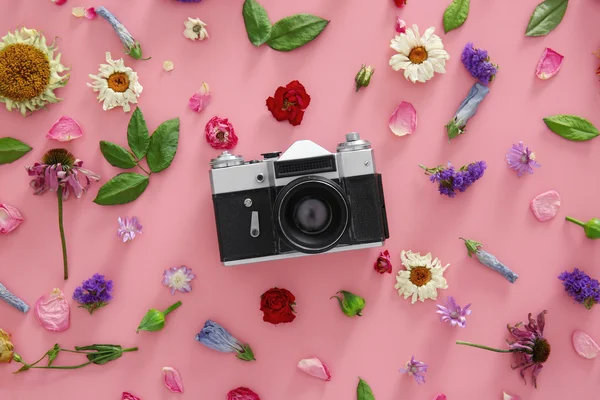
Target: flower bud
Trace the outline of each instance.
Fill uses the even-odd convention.
[[[355,78],[356,85],[356,89],[357,93],[358,91],[361,87],[367,87],[370,83],[371,78],[374,72],[374,68],[372,66],[363,64],[360,69]]]
[[[332,296],[331,298],[336,298],[343,313],[349,317],[357,316],[362,316],[362,311],[364,308],[366,303],[364,298],[347,291],[341,290],[336,293],[336,296]],[[341,294],[342,297],[338,297],[337,294]]]
[[[163,329],[165,323],[165,319],[166,315],[183,304],[179,301],[163,312],[156,309],[150,309],[144,317],[138,327],[136,332],[139,333],[139,331],[149,331],[154,332]]]
[[[594,218],[589,220],[588,222],[584,223],[571,217],[566,216],[566,220],[576,224],[584,228],[584,231],[588,239],[600,239],[600,219]]]
[[[45,329],[49,331],[60,332],[64,331],[70,327],[70,307],[66,298],[61,290],[56,287],[50,294],[44,295],[38,299],[35,305],[35,314],[39,323]]]
[[[10,339],[10,335],[1,329],[0,330],[0,363],[9,363],[12,361],[14,353],[14,347]]]

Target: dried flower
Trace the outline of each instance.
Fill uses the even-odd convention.
[[[396,32],[401,33],[405,33],[407,28],[407,25],[405,21],[399,16],[396,17],[396,21],[395,28]]]
[[[367,87],[370,83],[371,78],[374,72],[374,68],[370,65],[366,66],[364,63],[358,73],[355,75],[356,91],[357,93],[361,87]]]
[[[252,350],[248,344],[244,344],[234,337],[226,330],[222,326],[211,320],[207,320],[204,325],[201,331],[196,335],[195,340],[209,348],[220,352],[231,353],[236,352],[236,357],[244,361],[254,361],[255,358]]]
[[[391,274],[392,272],[392,267],[391,258],[388,250],[383,251],[385,252],[380,252],[379,256],[374,264],[374,270],[381,274],[387,273]]]
[[[327,367],[322,361],[317,358],[310,358],[298,361],[297,367],[303,372],[314,377],[327,381],[331,381],[331,373]]]
[[[194,273],[192,273],[192,269],[184,265],[177,267],[172,267],[164,271],[163,275],[163,279],[162,283],[171,289],[171,293],[173,294],[177,291],[184,293],[190,292],[192,289],[190,283],[196,277]]]
[[[536,70],[536,75],[539,79],[546,80],[552,77],[557,74],[561,67],[563,62],[564,56],[549,48],[545,48],[545,49],[537,65]]]
[[[466,126],[468,122],[476,113],[480,104],[489,93],[489,88],[478,83],[475,83],[471,88],[465,99],[461,103],[453,118],[446,126],[449,141],[457,136],[466,132]]]
[[[465,46],[463,50],[461,59],[463,64],[473,77],[479,79],[481,84],[485,85],[494,80],[498,67],[498,65],[491,63],[488,54],[486,50],[474,48],[473,43],[469,42]]]
[[[0,203],[0,235],[5,235],[13,231],[20,226],[24,219],[19,210],[12,206],[4,203]]]
[[[417,114],[414,106],[410,103],[402,101],[395,110],[390,118],[389,123],[390,130],[397,136],[404,136],[408,134],[413,134],[417,126]]]
[[[237,145],[238,139],[232,125],[227,118],[222,118],[215,116],[208,121],[205,128],[205,133],[206,141],[215,149],[232,149]]]
[[[530,207],[533,213],[538,220],[542,222],[549,220],[555,217],[560,209],[561,203],[561,198],[558,192],[551,190],[538,195],[530,201]]]
[[[516,364],[513,369],[520,368],[520,375],[525,381],[525,371],[532,367],[532,382],[537,389],[537,378],[543,367],[543,365],[548,359],[551,352],[551,347],[548,341],[543,334],[545,323],[545,315],[548,311],[544,310],[534,320],[531,313],[528,316],[529,323],[526,325],[522,322],[517,323],[514,327],[508,326],[508,330],[514,339],[513,341],[508,341],[509,349],[506,350],[460,341],[455,342],[460,345],[464,345],[501,353],[513,353]]]
[[[67,142],[81,137],[83,134],[82,130],[79,124],[72,118],[63,116],[53,125],[49,131],[46,136],[47,139],[55,140],[61,142]]]
[[[210,104],[211,100],[211,96],[210,89],[207,83],[203,82],[198,92],[196,93],[189,99],[188,106],[190,109],[196,112],[199,112],[206,108]]]
[[[437,309],[436,313],[441,315],[441,322],[447,322],[453,327],[457,327],[466,328],[466,316],[470,315],[472,312],[469,308],[471,304],[469,304],[462,308],[457,304],[453,296],[448,296],[446,300],[443,305],[437,305],[438,311]]]
[[[95,12],[104,19],[109,22],[117,34],[121,42],[125,48],[125,51],[128,55],[137,60],[147,60],[151,57],[143,58],[142,51],[140,43],[136,41],[123,24],[112,14],[104,7],[95,7]]]
[[[441,195],[445,195],[451,198],[455,197],[457,192],[463,192],[475,182],[483,176],[487,165],[484,160],[462,166],[457,172],[449,161],[446,167],[441,165],[434,168],[429,168],[420,164],[421,168],[425,170],[425,174],[430,176],[430,181],[434,183],[438,183],[438,190]]]
[[[566,292],[577,302],[584,305],[587,309],[591,309],[596,304],[600,302],[600,282],[586,274],[585,272],[576,268],[571,272],[565,271],[558,276],[559,280],[563,281],[563,285]]]
[[[14,352],[14,347],[10,339],[10,335],[6,332],[0,328],[0,363],[9,363],[13,360]]]
[[[21,299],[12,293],[0,282],[0,299],[4,301],[8,304],[20,311],[26,314],[29,310],[29,306]]]
[[[74,7],[72,10],[72,15],[79,18],[85,17],[87,19],[91,20],[96,18],[97,14],[94,8],[92,7],[88,8],[80,7]]]
[[[451,265],[442,266],[441,262],[438,258],[432,259],[431,252],[422,257],[421,254],[403,250],[401,253],[401,261],[407,270],[400,270],[396,278],[397,282],[395,286],[400,296],[404,295],[404,300],[411,296],[411,304],[413,304],[418,300],[422,302],[427,299],[437,299],[438,289],[448,289],[447,282],[443,275],[444,271]]]
[[[178,371],[171,367],[163,367],[162,369],[164,376],[164,383],[167,388],[172,392],[177,393],[183,393],[183,383],[180,375]]]
[[[182,301],[179,301],[169,307],[163,312],[156,309],[150,309],[147,313],[143,318],[138,327],[135,333],[139,333],[139,331],[147,331],[154,332],[163,329],[165,324],[165,319],[168,314],[182,305]]]
[[[88,83],[87,86],[93,88],[94,92],[99,92],[97,99],[103,103],[103,110],[106,111],[118,107],[122,107],[124,112],[129,112],[131,108],[130,104],[138,104],[137,98],[141,95],[143,88],[139,82],[137,73],[129,67],[125,66],[123,59],[113,60],[110,52],[106,52],[106,60],[108,64],[101,64],[98,75],[88,75],[95,81],[92,83]]]
[[[407,4],[407,0],[393,0],[396,6],[400,8],[403,7]]]
[[[257,394],[253,391],[247,388],[243,387],[239,387],[239,388],[230,391],[227,395],[227,400],[260,400],[260,398],[258,394]]]
[[[459,238],[464,241],[467,248],[469,257],[475,254],[481,264],[486,266],[505,277],[509,282],[513,283],[520,277],[509,268],[505,265],[500,262],[496,257],[485,251],[481,249],[482,245],[481,243],[471,240]]]
[[[185,28],[184,33],[183,33],[185,37],[194,41],[199,40],[201,41],[210,37],[206,29],[207,24],[197,18],[192,18],[188,17],[188,20],[184,22]]]
[[[132,395],[132,394],[127,392],[123,392],[121,400],[142,400],[136,396]]]
[[[45,294],[38,299],[35,305],[35,314],[40,325],[46,330],[56,332],[62,332],[69,328],[70,324],[70,307],[68,302],[63,293],[60,289],[56,288],[49,294]]]
[[[415,380],[418,384],[425,383],[425,377],[424,375],[427,371],[428,365],[422,362],[415,359],[414,354],[411,358],[411,360],[406,363],[405,368],[398,370],[402,373],[406,373],[410,376],[413,376]]]
[[[349,317],[358,316],[362,316],[362,312],[366,304],[365,299],[348,291],[342,290],[337,292],[335,297],[334,295],[329,299],[336,298],[343,313]],[[339,298],[337,295],[342,295]]]
[[[84,308],[92,314],[96,310],[109,304],[113,297],[112,295],[113,289],[113,280],[106,280],[104,276],[96,273],[89,279],[83,282],[81,286],[77,287],[74,291],[73,298],[75,300],[80,304],[79,308]]]
[[[533,166],[534,167],[538,168],[542,166],[536,161],[535,153],[531,151],[528,147],[524,146],[522,141],[517,144],[513,144],[511,148],[506,155],[506,159],[509,167],[510,168],[517,171],[517,175],[520,177],[526,172],[533,174],[534,172]]]
[[[142,234],[142,230],[143,228],[139,221],[137,217],[125,217],[124,219],[118,216],[119,229],[118,227],[117,235],[122,242],[125,243],[132,241],[136,236],[136,234]]]
[[[584,228],[584,231],[587,238],[592,239],[600,239],[600,219],[596,218],[592,218],[585,223],[581,221],[571,217],[567,216],[566,220],[580,226]]]
[[[306,91],[305,87],[297,80],[293,80],[284,87],[280,86],[276,90],[274,97],[269,97],[266,101],[266,106],[273,116],[278,121],[287,121],[294,126],[300,125],[303,119],[305,110],[310,104],[311,98]]]
[[[596,357],[600,351],[600,347],[589,335],[582,331],[576,330],[572,336],[572,341],[574,348],[578,355],[584,358],[589,359],[597,358]]]
[[[261,295],[260,310],[264,313],[263,317],[263,321],[273,324],[288,323],[292,322],[296,317],[294,307],[296,305],[295,301],[295,297],[291,292],[286,289],[280,288],[271,288]]]
[[[163,69],[167,72],[172,71],[174,68],[174,63],[172,61],[168,61],[168,60],[163,62]]]

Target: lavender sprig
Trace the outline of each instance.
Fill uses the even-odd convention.
[[[468,240],[461,237],[460,239],[464,241],[467,248],[469,257],[470,257],[474,254],[476,255],[480,263],[499,273],[509,281],[509,282],[514,283],[518,279],[518,275],[511,270],[505,265],[500,262],[496,257],[489,253],[481,249],[482,245],[481,243],[472,240]]]
[[[457,192],[463,192],[476,181],[482,177],[487,166],[486,161],[479,161],[462,166],[457,172],[449,161],[446,167],[440,166],[433,168],[429,168],[423,165],[418,166],[425,170],[425,174],[430,176],[430,181],[438,184],[438,190],[440,194],[445,195],[451,198],[455,197]]]
[[[22,312],[27,313],[30,307],[22,300],[9,291],[1,282],[0,284],[0,298],[10,305]]]

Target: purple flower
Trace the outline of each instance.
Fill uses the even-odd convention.
[[[524,146],[523,142],[519,142],[518,144],[513,144],[511,148],[506,155],[506,159],[509,166],[509,168],[516,170],[519,177],[523,175],[524,172],[529,172],[531,175],[534,172],[533,167],[541,167],[541,165],[535,161],[535,154],[529,148]]]
[[[565,291],[577,302],[584,305],[587,309],[591,309],[593,305],[600,302],[600,285],[598,280],[592,278],[583,271],[581,271],[576,267],[573,272],[563,272],[558,277],[563,283]]]
[[[174,294],[176,290],[186,293],[192,290],[190,283],[196,276],[192,272],[191,268],[189,268],[183,265],[179,267],[173,267],[168,269],[164,271],[163,276],[163,284],[171,289],[171,293]]]
[[[430,176],[430,181],[438,184],[438,190],[440,194],[445,195],[451,198],[455,197],[457,191],[463,192],[476,181],[482,177],[487,166],[484,160],[463,166],[457,172],[450,162],[445,166],[439,166],[435,168],[428,168],[422,165],[420,167],[424,169],[426,174]]]
[[[73,295],[73,299],[79,303],[81,308],[87,309],[91,314],[96,310],[107,305],[112,300],[113,282],[112,280],[106,280],[104,276],[97,273],[89,279],[83,282],[82,285],[76,288]]]
[[[457,327],[466,328],[466,316],[470,315],[472,311],[468,309],[471,304],[469,304],[462,308],[457,304],[453,296],[448,296],[446,302],[445,300],[444,305],[437,305],[438,310],[435,312],[441,315],[441,322],[449,322],[452,327]]]
[[[139,221],[137,217],[133,216],[132,218],[128,217],[123,218],[119,217],[118,218],[119,227],[118,232],[118,236],[124,243],[132,241],[135,238],[136,234],[142,234],[142,226]]]
[[[406,363],[405,368],[398,370],[402,373],[406,373],[410,376],[414,377],[418,384],[425,383],[425,378],[424,374],[427,370],[428,366],[424,363],[415,359],[413,354],[411,360]]]
[[[463,50],[461,59],[463,64],[473,77],[477,78],[484,85],[486,85],[494,79],[497,72],[498,66],[490,62],[490,59],[486,50],[474,48],[473,43],[469,41]]]
[[[537,319],[533,319],[531,312],[528,316],[529,323],[525,325],[521,322],[512,327],[508,324],[508,330],[515,339],[515,341],[509,342],[509,349],[513,351],[516,364],[513,369],[521,368],[520,373],[521,377],[526,381],[524,376],[526,370],[533,367],[532,372],[532,380],[535,388],[537,385],[537,378],[543,367],[543,363],[547,361],[551,351],[551,347],[547,339],[544,338],[543,333],[545,322],[545,314],[548,312],[544,310],[537,317]]]

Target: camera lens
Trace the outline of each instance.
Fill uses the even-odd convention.
[[[331,211],[329,205],[318,199],[307,196],[299,201],[296,205],[293,214],[296,226],[302,231],[309,234],[317,234],[324,231],[331,224]]]

